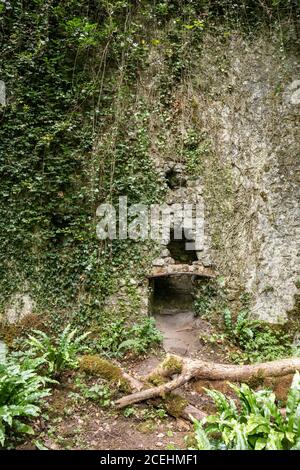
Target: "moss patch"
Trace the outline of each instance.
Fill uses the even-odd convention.
[[[123,377],[121,369],[117,366],[111,362],[100,357],[96,355],[84,355],[80,360],[80,370],[88,374],[93,375],[99,376],[108,381],[117,385],[120,390],[124,392],[130,392],[131,390],[130,384]]]
[[[150,434],[154,432],[156,428],[156,426],[153,420],[147,420],[147,421],[140,423],[137,426],[137,430],[142,433],[145,434]]]
[[[168,371],[169,375],[172,375],[181,373],[182,369],[182,361],[174,356],[170,356],[164,361],[163,365],[163,369],[167,371]]]
[[[13,324],[1,323],[0,326],[0,338],[2,338],[8,347],[14,347],[14,340],[20,337],[24,336],[28,333],[31,333],[33,329],[38,329],[44,331],[46,330],[45,320],[45,316],[42,316],[34,314],[29,314],[24,317],[18,322]]]
[[[254,390],[263,385],[265,380],[262,374],[258,373],[250,378],[247,382],[250,388],[254,389]]]
[[[152,374],[148,380],[150,382],[154,385],[157,386],[161,385],[167,382],[167,379],[163,378],[161,375],[157,374]]]
[[[176,417],[180,417],[181,414],[188,404],[188,401],[184,398],[176,394],[170,394],[166,395],[164,403],[164,405],[167,411],[171,416]]]

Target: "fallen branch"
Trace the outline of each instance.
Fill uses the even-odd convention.
[[[116,401],[117,408],[122,408],[132,404],[152,398],[157,397],[163,397],[167,394],[189,381],[192,377],[190,373],[186,374],[182,374],[176,378],[171,381],[161,385],[143,390],[124,397]]]
[[[253,377],[265,378],[268,377],[278,377],[287,375],[295,372],[300,369],[300,358],[291,358],[287,359],[284,359],[248,365],[234,365],[222,364],[200,361],[201,360],[193,361],[190,367],[193,377],[200,378],[206,378],[212,380],[224,380],[240,382],[247,381]]]
[[[172,394],[168,394],[168,390],[166,389],[164,395],[156,395],[165,399],[165,407],[167,412],[172,416],[176,418],[181,417],[192,422],[192,418],[197,418],[195,419],[201,420],[207,415],[194,406],[190,404],[183,398],[179,395]],[[130,377],[130,383],[132,387],[134,383],[137,384],[137,392],[129,396],[135,396],[141,393],[147,394],[147,389],[141,390],[142,387],[145,387],[145,383],[141,382],[125,373],[128,380]],[[126,407],[132,403],[128,402],[120,408]],[[176,388],[179,388],[178,378],[173,380],[178,383],[177,384]],[[144,402],[148,398],[144,398]],[[161,387],[165,387],[162,384]],[[120,402],[121,398],[118,402]],[[123,374],[124,377],[124,371]]]
[[[181,415],[181,417],[187,420],[192,421],[191,417],[196,419],[199,421],[200,421],[206,417],[207,415],[208,414],[200,410],[194,406],[190,404],[189,404],[182,410]]]
[[[164,361],[151,373],[147,376],[148,380],[152,378],[158,374],[165,378],[174,376],[175,372],[180,375],[170,381],[161,385],[143,390],[121,398],[116,402],[117,408],[122,408],[128,405],[156,397],[162,397],[194,378],[198,378],[212,380],[226,380],[236,382],[244,382],[255,377],[261,378],[270,377],[278,377],[293,373],[297,370],[300,370],[300,358],[292,358],[241,366],[215,363],[198,360],[194,360],[173,355],[168,355]]]
[[[125,372],[122,368],[111,362],[96,355],[86,355],[81,357],[80,364],[80,369],[86,373],[97,376],[99,376],[112,383],[118,385],[118,388],[124,392],[134,391],[135,394],[141,391],[146,392],[150,384],[143,377],[143,381]],[[191,417],[202,420],[205,414],[189,403],[179,395],[171,394],[166,399],[166,410],[171,416],[183,418],[192,421]],[[174,373],[175,369],[169,369]],[[158,372],[164,373],[158,369]],[[148,398],[144,398],[145,401]]]

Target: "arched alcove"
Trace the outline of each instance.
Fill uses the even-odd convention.
[[[182,239],[175,239],[175,232],[173,228],[170,232],[170,240],[167,247],[170,253],[171,259],[172,257],[176,264],[191,264],[198,259],[196,252],[193,248],[193,250],[187,249],[187,243],[193,241],[186,238],[183,229],[182,231]]]

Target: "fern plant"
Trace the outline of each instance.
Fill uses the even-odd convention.
[[[292,343],[292,339],[290,335],[282,331],[276,331],[269,326],[257,320],[250,319],[248,310],[244,309],[239,312],[234,322],[230,309],[226,308],[223,313],[223,319],[226,333],[230,340],[234,342],[242,351],[236,355],[232,355],[231,359],[237,362],[258,362],[272,360],[293,355]]]
[[[260,326],[260,322],[256,320],[249,320],[249,311],[245,309],[241,310],[238,314],[235,322],[233,321],[231,312],[227,307],[223,313],[223,318],[225,327],[227,332],[237,343],[242,344],[253,338],[256,330]]]
[[[18,364],[11,358],[5,363],[0,364],[0,445],[4,445],[9,428],[19,433],[33,433],[32,427],[23,420],[40,415],[40,403],[42,399],[50,394],[50,389],[45,387],[49,379],[40,375],[36,369],[40,365],[40,361],[31,361],[27,360]]]
[[[119,319],[103,327],[100,339],[97,345],[98,349],[105,355],[109,357],[117,357],[121,355],[119,348],[120,344],[128,338],[128,328],[126,328],[125,321],[124,319]]]
[[[121,357],[125,352],[130,350],[137,354],[140,353],[144,353],[152,346],[161,342],[162,336],[155,326],[155,319],[150,317],[132,326],[125,326],[125,319],[118,320],[106,326],[103,330],[100,340],[97,345],[101,352],[102,353],[109,357]]]
[[[131,349],[136,353],[145,353],[149,348],[155,344],[159,344],[162,340],[162,335],[156,327],[154,318],[149,317],[140,323],[135,325],[130,329],[129,333],[132,337],[122,342],[119,346],[119,351],[125,351]]]
[[[88,332],[76,337],[77,329],[72,330],[69,324],[58,337],[57,339],[50,338],[46,333],[39,330],[34,330],[34,335],[30,335],[26,343],[30,348],[33,355],[42,357],[47,365],[48,373],[52,375],[56,375],[64,370],[68,368],[77,368],[78,364],[77,356],[82,347],[82,341],[90,334]]]
[[[252,391],[246,383],[238,387],[231,384],[239,400],[239,409],[231,398],[227,398],[223,393],[215,390],[206,390],[207,394],[213,399],[217,409],[217,414],[209,416],[201,422],[194,420],[196,446],[197,450],[214,450],[218,449],[235,450],[287,450],[300,448],[300,376],[298,371],[294,376],[288,395],[285,415],[280,411],[273,392],[269,390]]]

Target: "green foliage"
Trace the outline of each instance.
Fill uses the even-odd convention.
[[[82,350],[82,343],[89,334],[89,332],[83,334],[79,336],[76,336],[77,329],[70,330],[71,326],[69,324],[56,339],[50,337],[45,333],[38,330],[34,330],[35,335],[29,335],[29,338],[26,342],[30,349],[30,352],[36,357],[42,357],[47,367],[49,374],[54,375],[61,373],[64,370],[68,368],[77,368],[79,363],[77,357],[78,353]]]
[[[125,325],[125,319],[120,319],[107,325],[103,327],[100,340],[99,339],[98,344],[99,350],[109,357],[116,357],[122,355],[119,351],[119,347],[122,342],[126,340],[128,330]]]
[[[147,407],[147,408],[141,410],[137,408],[133,407],[126,407],[123,412],[123,416],[128,418],[134,416],[139,419],[146,421],[152,420],[156,421],[157,420],[161,420],[167,417],[169,415],[168,414],[163,406],[154,407],[148,406]]]
[[[213,443],[211,443],[207,433],[205,431],[201,422],[195,419],[196,420],[193,420],[194,429],[195,445],[197,450],[213,450],[214,446]],[[194,450],[194,446],[192,449]]]
[[[164,407],[163,406],[160,406],[156,407],[146,407],[148,408],[141,411],[141,415],[144,420],[160,420],[166,418],[168,415]]]
[[[45,377],[40,375],[37,371],[41,361],[25,361],[22,363],[18,363],[13,358],[9,358],[6,364],[0,364],[0,444],[4,445],[8,431],[12,430],[17,433],[24,433],[33,434],[33,429],[27,422],[28,419],[38,416],[41,412],[40,405],[42,399],[50,394],[50,390],[44,386],[50,381]]]
[[[74,43],[74,38],[81,47],[95,46],[97,43],[97,35],[98,23],[90,23],[87,18],[76,17],[67,21],[65,25],[65,29],[71,43]]]
[[[198,129],[191,129],[188,133],[183,142],[183,146],[182,153],[186,163],[186,167],[187,171],[191,176],[195,177],[199,177],[201,175],[203,166],[203,158],[210,150],[210,141],[203,135],[202,137]]]
[[[109,357],[120,357],[129,351],[133,351],[136,354],[144,353],[151,347],[158,344],[162,339],[162,335],[156,328],[154,318],[149,317],[130,327],[125,325],[125,320],[121,319],[114,322],[104,327],[98,345],[99,350]]]
[[[120,344],[119,349],[121,351],[126,351],[132,349],[137,353],[144,353],[152,346],[159,344],[162,340],[162,335],[159,330],[155,326],[155,322],[154,318],[149,317],[140,322],[136,324],[129,330],[129,339],[126,339]],[[132,335],[132,340],[130,337]]]
[[[207,390],[207,394],[213,399],[217,409],[217,414],[205,418],[202,422],[194,421],[196,446],[197,450],[214,450],[218,449],[235,450],[288,450],[299,447],[300,439],[300,374],[296,372],[287,398],[286,415],[282,414],[276,402],[274,393],[268,390],[253,391],[245,383],[239,387],[231,385],[239,400],[239,409],[232,400],[217,390]]]
[[[225,23],[230,33],[238,26],[247,32],[266,24],[280,32],[282,44],[291,38],[289,18],[298,18],[299,8],[293,0],[281,0],[229,2],[225,0],[217,2],[192,0],[184,2],[178,0],[153,2],[91,0],[33,1],[14,0],[0,3],[1,79],[6,83],[7,105],[0,110],[0,170],[2,178],[0,192],[0,307],[4,308],[16,292],[25,289],[35,300],[37,310],[50,312],[52,329],[60,331],[62,314],[72,310],[77,324],[86,328],[89,321],[104,324],[104,299],[118,289],[118,278],[129,272],[143,275],[147,266],[146,252],[153,253],[153,245],[124,240],[100,243],[95,234],[95,208],[102,202],[117,202],[119,195],[127,194],[129,203],[137,202],[154,203],[162,199],[164,194],[162,181],[156,173],[152,158],[153,153],[159,153],[169,138],[173,117],[170,104],[191,71],[191,65],[201,52],[203,34],[210,29],[217,33],[218,21]],[[130,349],[141,354],[161,339],[151,319],[131,327],[117,322],[105,327],[98,348],[109,355],[120,356]],[[76,338],[74,333],[67,329],[56,341],[40,331],[30,338],[28,344],[53,374],[77,365],[76,355],[84,338]],[[203,156],[209,151],[210,142],[195,129],[190,130],[183,140],[181,154],[191,175],[201,172]],[[161,66],[155,72],[155,80],[148,89],[158,93],[158,100],[151,103],[139,94],[140,83],[144,82],[143,73],[153,57],[153,49]],[[196,312],[201,315],[221,309],[218,297],[213,291],[196,300]],[[134,313],[138,315],[138,301],[132,294]],[[165,125],[156,142],[155,137],[161,122]],[[22,368],[28,359],[23,358]]]
[[[45,0],[25,8],[20,0],[16,0],[10,9],[3,8],[1,19],[1,33],[5,46],[2,54],[1,79],[5,80],[8,97],[0,133],[0,169],[4,181],[0,193],[0,215],[7,222],[0,225],[0,241],[4,248],[1,252],[1,302],[5,303],[25,282],[36,301],[38,309],[54,312],[53,321],[57,320],[57,311],[78,304],[78,321],[86,324],[87,318],[100,316],[103,299],[116,288],[112,264],[123,270],[128,269],[127,260],[135,267],[142,262],[138,252],[132,257],[132,243],[103,243],[100,247],[95,232],[95,209],[100,202],[116,200],[120,194],[126,194],[130,201],[156,202],[161,190],[149,154],[148,112],[143,102],[138,103],[134,88],[137,67],[143,68],[145,33],[142,23],[128,21],[127,14],[134,4],[129,1],[110,3],[104,2],[64,1],[58,5]]]
[[[247,309],[241,310],[234,321],[230,310],[226,308],[223,313],[224,324],[228,337],[232,341],[241,349],[241,353],[232,354],[232,359],[238,362],[261,362],[290,356],[295,354],[292,345],[292,336],[281,329],[276,329],[257,320],[249,319],[249,312]]]
[[[214,280],[205,281],[201,281],[197,287],[197,297],[194,302],[194,311],[196,316],[201,316],[201,318],[206,318],[211,319],[214,314],[219,312],[223,308],[226,303],[226,291],[224,287],[224,280],[222,276]]]
[[[110,387],[106,384],[100,384],[96,383],[91,386],[89,386],[83,382],[78,376],[75,381],[75,387],[79,390],[82,397],[86,399],[91,400],[103,407],[107,407],[111,405],[111,392]]]
[[[100,244],[95,235],[95,209],[101,201],[116,202],[120,194],[127,194],[129,202],[153,203],[163,198],[163,185],[155,170],[151,157],[156,144],[158,152],[165,146],[173,120],[169,110],[179,81],[183,82],[194,60],[201,51],[203,33],[210,28],[217,34],[216,24],[219,18],[225,18],[228,31],[237,20],[247,26],[250,17],[252,26],[271,21],[269,14],[276,7],[276,19],[296,15],[293,2],[270,3],[268,11],[258,2],[246,1],[232,6],[227,2],[176,2],[135,2],[127,0],[116,2],[92,2],[67,0],[57,3],[41,1],[26,5],[20,0],[14,0],[12,9],[2,4],[0,19],[3,44],[1,79],[5,80],[7,92],[7,106],[1,115],[0,146],[0,168],[3,182],[0,192],[0,242],[3,249],[0,254],[0,279],[1,303],[5,304],[21,286],[32,293],[38,308],[53,311],[52,324],[59,330],[61,309],[69,309],[75,305],[76,323],[86,326],[88,321],[104,321],[103,303],[106,297],[117,290],[119,276],[131,270],[142,276],[145,270],[145,248],[152,252],[148,245],[127,240],[116,240]],[[191,176],[202,172],[203,158],[210,149],[210,141],[195,124],[182,136],[178,152]],[[154,48],[164,66],[155,71],[159,103],[151,103],[137,93],[137,73],[142,77]],[[221,308],[216,290],[209,285],[204,287],[195,303],[195,314],[208,315]],[[136,342],[134,334],[121,340],[104,339],[104,343],[111,341],[114,355],[132,346],[135,351],[144,350],[144,342]],[[164,128],[155,143],[156,128],[154,122],[157,115]],[[134,299],[134,309],[137,315],[139,308]]]
[[[210,29],[216,33],[218,21],[224,22],[230,33],[238,24],[247,31],[264,24],[279,29],[285,39],[285,19],[298,17],[299,8],[294,1],[269,1],[217,2],[192,0],[188,2],[166,1],[161,2],[124,0],[115,2],[83,0],[42,1],[28,2],[16,0],[0,4],[0,33],[3,46],[1,56],[1,80],[6,81],[7,105],[1,112],[0,147],[0,170],[2,177],[0,193],[0,275],[1,307],[8,303],[15,292],[24,288],[33,295],[38,311],[50,311],[59,328],[58,310],[76,310],[78,322],[83,323],[101,316],[105,297],[118,289],[113,268],[123,271],[140,269],[144,258],[140,253],[141,248],[128,241],[99,244],[95,234],[95,209],[100,202],[116,201],[119,195],[126,193],[130,202],[157,202],[163,195],[162,185],[151,159],[155,130],[154,122],[157,115],[164,125],[159,151],[169,137],[171,123],[170,106],[178,85],[191,72],[191,65],[201,52],[203,34]],[[183,155],[190,173],[195,174],[200,170],[203,156],[208,150],[207,140],[197,138],[198,129],[192,129],[183,143]],[[154,47],[162,65],[155,72],[158,101],[150,104],[138,94],[144,71],[151,61]]]

